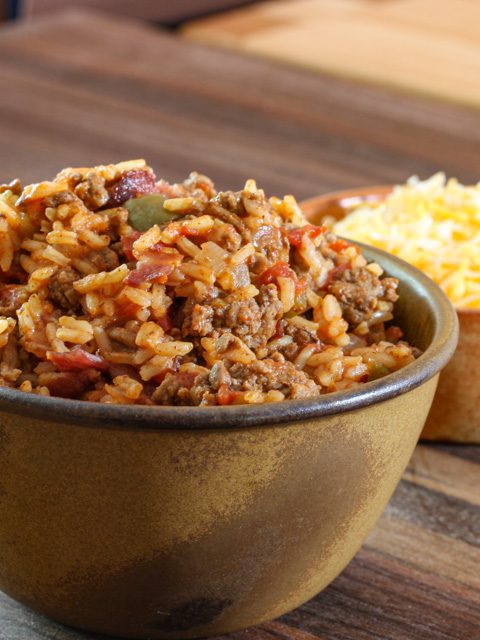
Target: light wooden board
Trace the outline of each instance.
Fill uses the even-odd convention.
[[[480,2],[473,0],[285,0],[261,3],[187,24],[182,33],[190,39],[269,57],[343,76],[360,79],[409,90],[480,107]]]

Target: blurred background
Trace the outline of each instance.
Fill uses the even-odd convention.
[[[2,17],[9,19],[24,17],[29,18],[53,11],[57,11],[72,6],[97,9],[114,12],[115,14],[133,17],[158,23],[162,25],[175,25],[183,21],[241,5],[249,4],[248,0],[196,0],[176,0],[172,2],[168,0],[117,0],[0,0],[0,5],[2,9]]]
[[[73,7],[110,13],[114,17],[125,17],[176,30],[182,37],[217,47],[229,48],[307,68],[397,88],[451,101],[480,107],[480,84],[474,80],[480,76],[480,3],[469,0],[276,0],[259,2],[248,0],[139,0],[0,0],[0,14],[3,20],[29,20],[55,14]]]

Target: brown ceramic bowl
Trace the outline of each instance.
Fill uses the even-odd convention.
[[[352,558],[375,523],[396,486],[417,442],[434,394],[439,373],[454,352],[457,339],[457,318],[448,300],[433,282],[405,263],[372,248],[364,252],[402,282],[398,319],[410,341],[425,351],[415,362],[383,379],[317,399],[261,405],[206,408],[115,406],[43,397],[7,389],[0,389],[0,588],[24,604],[60,622],[91,631],[133,638],[191,638],[222,634],[277,617],[307,601],[333,580]]]
[[[439,383],[434,402],[421,437],[427,440],[433,440],[480,444],[480,374],[478,370],[478,364],[480,360],[480,311],[474,310],[457,309],[460,328],[459,343],[454,356],[440,377]],[[364,203],[379,203],[392,191],[392,186],[383,185],[329,193],[303,202],[301,206],[308,218],[318,224],[327,215],[339,220],[344,217],[352,206]]]

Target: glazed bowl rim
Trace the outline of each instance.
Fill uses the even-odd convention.
[[[0,389],[0,411],[16,415],[42,419],[48,422],[68,422],[72,425],[81,425],[96,428],[170,430],[252,428],[259,426],[276,425],[329,416],[363,408],[404,394],[421,385],[436,375],[447,363],[454,352],[458,338],[458,319],[453,307],[441,289],[427,276],[409,264],[383,251],[357,242],[370,260],[378,261],[387,273],[392,273],[401,280],[407,275],[414,284],[416,294],[426,307],[425,311],[435,323],[434,334],[430,344],[420,357],[403,368],[377,380],[369,382],[348,390],[329,393],[315,399],[293,400],[266,404],[200,407],[170,406],[119,405],[43,396],[4,387]]]
[[[314,196],[304,200],[300,204],[301,208],[316,208],[320,203],[332,201],[340,201],[348,199],[354,199],[359,200],[363,199],[367,200],[369,196],[381,195],[390,193],[397,184],[382,184],[337,190]],[[466,309],[454,307],[458,315],[466,317],[478,317],[480,321],[480,309]]]

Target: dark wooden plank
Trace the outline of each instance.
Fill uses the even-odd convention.
[[[145,156],[167,180],[178,179],[194,168],[212,175],[220,187],[238,187],[246,177],[253,176],[270,192],[294,192],[301,198],[329,189],[399,180],[416,171],[425,176],[442,167],[463,180],[477,180],[480,173],[480,112],[413,98],[186,43],[147,27],[91,14],[78,13],[0,30],[0,134],[5,152],[0,179],[20,177],[27,181],[45,178],[66,165],[86,165]],[[313,600],[281,619],[229,636],[229,640],[365,640],[451,640],[476,639],[480,622],[480,494],[480,447],[420,446],[387,509],[364,546],[343,574]],[[0,640],[100,640],[41,618],[0,594]]]
[[[401,506],[403,518],[413,523],[450,537],[454,539],[458,539],[480,548],[480,510],[478,506],[452,496],[416,485],[412,486],[410,482],[402,481],[397,490],[397,501]]]
[[[466,447],[462,446],[454,447],[448,444],[439,444],[437,446],[439,451],[444,450],[448,452],[449,454],[474,461],[478,460],[478,447]]]

